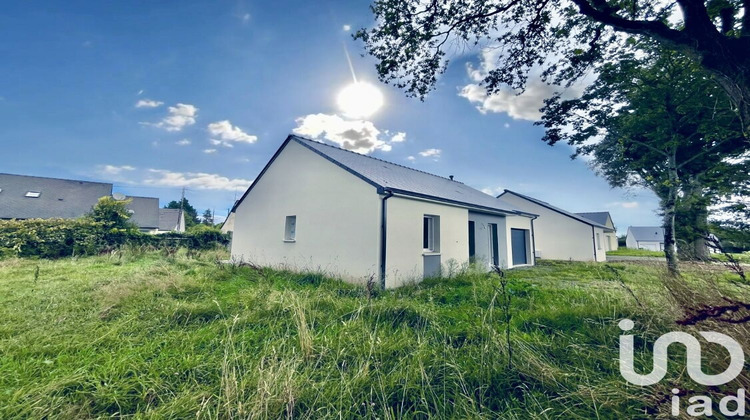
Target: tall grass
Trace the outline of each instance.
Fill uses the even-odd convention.
[[[463,270],[450,279],[431,279],[416,285],[378,293],[319,275],[219,264],[224,255],[208,252],[193,256],[181,251],[171,257],[135,250],[118,255],[53,261],[0,259],[0,382],[0,418],[84,418],[103,417],[231,419],[260,418],[518,418],[632,418],[668,415],[668,398],[671,387],[703,392],[677,368],[658,386],[643,388],[628,385],[618,374],[618,319],[634,318],[642,344],[673,328],[685,305],[664,287],[661,267],[623,264],[547,263],[534,268],[507,272],[508,315],[499,303],[503,294],[499,277],[474,270]],[[700,283],[710,275],[715,289],[701,288],[704,295],[742,293],[723,280],[723,273],[693,271],[689,282]],[[651,361],[648,354],[638,359],[645,367]]]

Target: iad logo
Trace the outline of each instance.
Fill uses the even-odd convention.
[[[641,386],[647,386],[655,384],[662,380],[667,373],[668,355],[668,347],[675,342],[686,346],[687,364],[686,368],[689,375],[695,382],[708,386],[723,385],[733,380],[742,372],[744,365],[744,353],[740,344],[730,337],[721,333],[709,331],[698,332],[707,342],[719,344],[729,352],[730,358],[729,366],[721,373],[713,375],[703,373],[701,362],[701,344],[694,336],[683,332],[670,332],[659,337],[653,345],[653,367],[650,373],[644,374],[636,373],[634,367],[634,335],[620,335],[620,374],[630,383]],[[727,396],[720,401],[719,411],[726,416],[745,416],[745,389],[739,389],[736,396]],[[692,416],[703,415],[712,416],[712,402],[708,396],[693,396],[688,401],[694,404],[687,408],[687,414]],[[626,331],[633,330],[634,322],[628,319],[622,319],[618,324],[621,330]],[[676,416],[680,414],[679,397],[675,394],[672,398],[672,414]],[[732,401],[738,407],[732,411],[727,405]],[[678,394],[680,390],[674,389],[673,393]]]

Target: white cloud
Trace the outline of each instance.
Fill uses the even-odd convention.
[[[494,197],[498,196],[499,195],[504,192],[504,188],[502,187],[488,187],[486,188],[482,188],[481,191],[485,193]]]
[[[319,140],[327,140],[347,150],[367,154],[375,150],[390,151],[391,146],[379,138],[380,132],[372,122],[364,120],[348,120],[336,115],[318,113],[320,114],[311,114],[295,119],[298,125],[292,132]]]
[[[180,131],[185,127],[195,124],[198,110],[194,105],[178,103],[173,107],[168,107],[168,115],[159,122],[157,123],[141,123],[143,124],[165,129],[167,131],[173,132]]]
[[[180,146],[186,146],[191,144],[191,141],[188,139],[183,139],[178,141],[174,144],[176,144]]]
[[[427,149],[420,152],[418,154],[424,157],[432,157],[436,159],[437,159],[441,156],[442,150],[440,149],[430,148],[432,149]]]
[[[508,123],[504,123],[504,128],[510,128],[510,124]]]
[[[205,149],[204,148],[203,153],[208,154],[212,154],[217,152],[217,149],[209,148],[211,149]]]
[[[241,18],[242,23],[245,24],[249,22],[251,18],[251,17],[250,13],[246,13],[242,15]]]
[[[136,108],[155,108],[160,106],[163,105],[163,102],[154,100],[146,99],[140,99],[135,105]]]
[[[342,29],[347,32],[351,30],[351,25],[346,24],[344,25],[343,25]]]
[[[193,173],[189,172],[185,173],[177,172],[161,169],[150,169],[148,177],[144,181],[145,185],[160,186],[193,188],[203,190],[223,190],[236,191],[246,189],[253,181],[244,179],[231,179],[217,174],[201,173]]]
[[[540,120],[542,114],[540,110],[544,105],[544,100],[553,96],[558,88],[558,87],[548,85],[540,80],[531,80],[527,85],[526,90],[518,96],[515,91],[508,89],[504,89],[491,95],[488,95],[485,88],[475,83],[469,84],[463,87],[458,95],[465,98],[471,102],[483,115],[491,112],[498,113],[504,112],[515,119],[534,121]]]
[[[480,63],[478,67],[474,67],[471,63],[467,64],[467,73],[473,82],[462,87],[458,95],[465,98],[471,103],[475,104],[477,109],[483,114],[492,113],[506,113],[514,119],[536,121],[540,119],[542,114],[539,110],[544,106],[544,100],[553,96],[556,92],[561,91],[564,99],[576,97],[582,93],[587,84],[585,80],[575,86],[565,89],[559,86],[551,86],[541,80],[539,70],[532,71],[527,82],[525,91],[521,94],[507,87],[501,89],[492,95],[488,95],[486,89],[480,84],[496,67],[499,57],[502,52],[501,48],[484,48],[480,55]]]
[[[107,165],[100,165],[100,172],[111,175],[116,175],[120,174],[124,171],[132,171],[136,169],[135,167],[128,165],[117,166],[113,165]]]
[[[398,132],[391,137],[391,142],[394,143],[404,142],[406,139],[406,133],[402,132]]]
[[[257,136],[247,134],[240,128],[231,124],[229,120],[224,120],[208,124],[208,132],[219,140],[213,139],[211,140],[220,142],[215,144],[222,144],[230,148],[231,145],[227,146],[231,142],[237,142],[253,144],[258,140]]]
[[[209,139],[209,143],[216,146],[220,145],[224,147],[231,148],[235,147],[234,146],[234,145],[228,142],[223,141],[215,139]]]
[[[137,96],[139,96],[145,92],[145,90],[144,89],[140,89],[137,93]]]
[[[414,161],[417,159],[415,157],[410,155],[410,157],[409,155],[406,159],[413,162]]]

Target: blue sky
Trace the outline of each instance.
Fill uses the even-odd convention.
[[[563,145],[551,147],[541,142],[542,130],[532,124],[540,102],[550,89],[534,83],[525,95],[502,94],[487,99],[476,85],[476,78],[492,64],[492,52],[458,55],[425,102],[407,98],[399,90],[379,84],[386,104],[367,120],[345,117],[335,102],[338,92],[352,81],[343,46],[350,51],[357,79],[377,83],[372,60],[361,56],[361,45],[351,40],[351,30],[373,23],[367,1],[284,1],[272,2],[210,1],[46,2],[9,2],[0,16],[0,143],[0,172],[114,182],[115,190],[134,195],[160,197],[162,205],[179,197],[182,186],[199,212],[209,207],[222,217],[291,131],[341,145],[344,137],[358,139],[359,150],[377,157],[458,180],[488,192],[501,192],[503,188],[520,191],[572,211],[610,211],[621,234],[630,225],[659,224],[656,198],[648,192],[613,190],[580,160],[569,160],[570,148]]]

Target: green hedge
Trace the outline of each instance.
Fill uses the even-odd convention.
[[[126,244],[152,246],[156,248],[173,247],[184,247],[192,249],[208,249],[228,245],[230,238],[215,228],[205,227],[184,233],[173,232],[159,235],[144,234],[134,229],[115,229],[106,228],[103,223],[83,218],[79,219],[39,219],[0,221],[0,256],[8,256],[56,258],[78,255],[94,255],[110,251]]]

